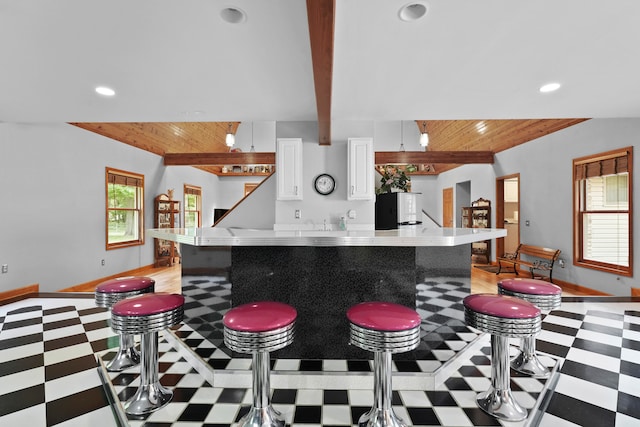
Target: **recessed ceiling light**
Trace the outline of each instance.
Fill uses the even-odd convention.
[[[557,90],[561,87],[560,83],[554,83],[549,83],[544,85],[540,87],[539,91],[542,93],[547,93],[552,92]]]
[[[399,11],[399,17],[402,21],[409,22],[415,21],[425,16],[427,12],[427,8],[424,4],[420,3],[411,3],[402,7]]]
[[[96,87],[95,90],[98,94],[105,96],[113,96],[115,95],[115,91],[109,87],[99,86],[100,87]]]
[[[475,126],[477,131],[481,134],[484,134],[487,130],[487,125],[485,121],[478,121]]]
[[[229,7],[224,9],[220,12],[221,18],[226,22],[232,24],[238,24],[246,22],[247,17],[246,13],[242,10],[238,8],[233,7]]]

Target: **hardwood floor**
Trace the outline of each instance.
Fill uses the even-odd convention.
[[[141,275],[153,278],[156,282],[155,287],[155,292],[181,293],[181,264],[175,264],[174,266],[168,267],[151,267],[141,272]]]
[[[180,265],[178,264],[171,267],[167,267],[155,268],[151,267],[140,272],[140,275],[152,277],[156,282],[156,291],[177,293],[181,293],[181,280]],[[503,274],[497,275],[491,272],[485,271],[479,268],[471,267],[471,293],[497,293],[497,282],[504,278],[514,277],[514,274]],[[563,296],[582,296],[591,294],[569,289],[563,289]]]

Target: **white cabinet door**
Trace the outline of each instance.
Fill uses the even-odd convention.
[[[374,196],[374,163],[373,142],[372,138],[349,138],[348,141],[348,200],[372,200]]]
[[[504,180],[504,202],[518,202],[518,182],[516,181]]]
[[[302,200],[303,196],[302,189],[302,139],[298,138],[282,138],[277,140],[276,156],[277,200]]]

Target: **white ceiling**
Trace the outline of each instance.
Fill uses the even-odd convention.
[[[0,0],[0,122],[66,122],[251,121],[255,120],[304,121],[317,119],[314,85],[305,1],[299,0],[55,0]],[[332,109],[332,120],[407,120],[629,117],[640,117],[640,0],[534,0],[415,0],[429,8],[425,18],[411,23],[398,20],[399,9],[411,0],[336,0]],[[220,11],[229,6],[246,11],[247,22],[234,25],[222,21]],[[561,90],[550,94],[538,94],[539,85],[552,81],[563,83]],[[112,99],[96,95],[93,87],[106,84],[118,92]]]

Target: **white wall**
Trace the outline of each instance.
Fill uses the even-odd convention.
[[[232,212],[225,216],[216,227],[223,227],[230,228],[235,227],[242,228],[265,229],[272,230],[275,222],[275,207],[274,203],[276,191],[276,176],[273,174],[268,177],[241,202],[234,207]],[[226,182],[226,179],[221,180]]]
[[[0,123],[0,176],[2,208],[0,212],[0,264],[9,264],[9,273],[0,275],[0,292],[39,282],[43,291],[53,291],[150,264],[153,260],[152,240],[148,239],[144,246],[106,251],[104,231],[104,171],[106,166],[145,174],[146,229],[153,226],[153,197],[174,187],[176,199],[183,200],[182,190],[184,183],[203,187],[203,227],[213,224],[213,208],[229,208],[243,197],[243,184],[248,178],[220,178],[187,166],[165,168],[160,157],[67,124],[22,124]],[[629,287],[639,285],[634,279],[572,266],[572,238],[571,171],[572,159],[626,146],[639,146],[640,119],[593,119],[498,154],[494,165],[467,165],[436,176],[414,176],[411,190],[422,193],[422,207],[437,220],[442,221],[442,189],[471,180],[470,199],[487,198],[495,204],[495,177],[519,173],[521,181],[521,242],[560,248],[567,267],[555,269],[554,277],[617,295],[629,295]],[[373,136],[375,151],[396,151],[402,138],[407,151],[419,151],[418,131],[413,122],[355,122],[333,123],[333,144],[327,147],[317,145],[317,124],[310,122],[294,123],[266,122],[254,127],[254,136],[260,134],[261,148],[255,143],[257,151],[270,151],[271,140],[280,137],[303,137],[305,200],[303,207],[303,220],[321,221],[328,217],[332,223],[355,205],[359,220],[374,222],[373,202],[347,202],[346,197],[346,139],[352,136]],[[322,172],[332,173],[338,181],[338,188],[331,196],[316,195],[312,187],[313,177]],[[636,208],[634,240],[640,243],[640,210]],[[241,143],[250,145],[252,130],[245,128]],[[639,267],[640,251],[635,250],[634,264]],[[293,216],[292,208],[286,207],[281,215]],[[100,266],[100,259],[105,259],[106,265]],[[259,204],[266,207],[266,199]],[[491,221],[495,225],[495,211]]]
[[[375,221],[374,200],[364,201],[347,201],[347,141],[348,137],[372,136],[372,122],[360,122],[336,123],[332,130],[332,144],[328,146],[322,146],[318,144],[318,128],[316,122],[278,122],[277,127],[277,138],[303,138],[303,200],[297,201],[276,201],[276,223],[299,226],[305,228],[316,228],[326,222],[336,229],[341,216],[347,216],[347,211],[352,210],[356,211],[356,218],[347,220],[347,226],[367,226],[373,229]],[[315,177],[322,173],[328,173],[336,179],[336,189],[331,194],[324,196],[315,192],[313,185]],[[301,210],[301,219],[295,219],[295,210]]]
[[[185,183],[203,187],[203,199],[204,223],[211,223],[218,190],[218,179],[214,175],[189,167],[163,167],[161,157],[67,124],[22,124],[0,123],[0,178],[2,206],[0,210],[0,264],[8,264],[9,272],[0,276],[0,292],[39,282],[41,291],[54,291],[143,266],[153,264],[153,239],[146,239],[146,245],[105,251],[105,166],[143,174],[145,178],[145,228],[153,228],[153,198],[169,188],[175,188],[174,199],[183,200],[183,187]],[[105,266],[101,266],[101,259],[105,259]]]
[[[531,142],[497,154],[494,165],[467,165],[442,174],[438,178],[438,192],[459,182],[471,180],[471,201],[481,197],[490,199],[495,207],[495,178],[520,173],[520,240],[525,243],[561,249],[561,258],[565,260],[566,268],[554,267],[554,278],[616,295],[630,295],[630,287],[639,287],[636,279],[573,266],[573,250],[572,159],[628,146],[635,147],[634,170],[638,171],[640,119],[593,119],[543,137]],[[640,209],[635,208],[634,216],[635,229],[633,239],[637,246],[640,242]],[[633,262],[637,269],[640,265],[640,250],[635,249]],[[492,224],[495,224],[495,211],[492,211]],[[492,254],[495,260],[495,244]],[[525,226],[527,220],[531,225]]]

